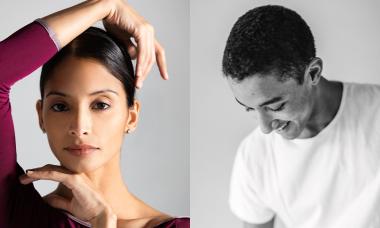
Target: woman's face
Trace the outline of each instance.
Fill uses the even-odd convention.
[[[101,64],[94,60],[90,59],[74,57],[68,57],[57,66],[45,86],[43,102],[38,100],[37,105],[37,109],[41,128],[47,133],[49,144],[54,154],[63,166],[75,172],[87,172],[92,171],[104,165],[109,161],[120,153],[124,134],[128,129],[133,130],[136,126],[138,117],[139,105],[136,101],[132,108],[128,108],[126,94],[124,90],[122,82],[116,78]]]

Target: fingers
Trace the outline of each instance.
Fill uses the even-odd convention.
[[[111,33],[117,37],[118,37],[118,39],[126,45],[128,53],[133,60],[136,59],[137,55],[137,48],[135,44],[133,43],[129,34],[124,32],[120,29],[117,29],[115,26],[111,25],[105,21],[103,19],[103,25],[107,32]]]
[[[135,38],[135,39],[137,43],[138,52],[137,56],[136,77],[136,86],[137,88],[141,88],[143,84],[143,82],[146,78],[151,69],[154,62],[154,52],[155,54],[154,47],[154,30],[152,26],[148,24],[146,24],[140,27],[141,34],[138,37],[138,39]]]
[[[63,197],[53,193],[44,197],[45,201],[53,207],[65,210],[77,217],[87,220],[96,216],[108,206],[102,195],[88,178],[83,174],[74,173],[62,167],[53,165],[46,165],[46,166],[28,171],[26,174],[21,176],[20,179],[21,183],[26,184],[38,180],[49,180],[59,182],[66,186],[71,191],[72,195],[71,199],[66,199]]]
[[[136,88],[142,88],[143,83],[155,62],[157,62],[158,67],[162,78],[168,80],[168,76],[166,60],[164,50],[160,44],[156,41],[153,27],[131,7],[126,4],[120,4],[113,16],[106,18],[103,23],[106,30],[114,35],[125,44],[132,59],[136,59]],[[136,41],[136,45],[131,41],[131,37]]]
[[[75,185],[75,179],[77,175],[62,167],[54,165],[45,165],[45,166],[31,170],[28,170],[25,175],[20,176],[20,182],[23,184],[28,184],[37,180],[49,180],[59,182],[63,184],[67,187],[71,189],[73,189]]]
[[[150,46],[149,50],[143,50],[146,49],[144,42],[138,42],[138,49],[139,51],[137,56],[136,79],[136,87],[141,88],[143,83],[155,62],[156,62],[161,76],[165,80],[169,79],[167,68],[166,57],[165,52],[162,46],[157,40],[153,38],[153,42],[149,42]]]
[[[133,43],[131,40],[129,40],[126,42],[127,48],[128,53],[132,60],[135,60],[137,56],[137,48]]]
[[[161,77],[166,80],[170,79],[169,78],[167,70],[166,58],[164,49],[162,47],[158,41],[156,39],[155,43],[156,59],[157,65],[159,69]]]

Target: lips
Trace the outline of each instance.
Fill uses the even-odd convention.
[[[283,130],[289,125],[290,121],[288,121],[284,123],[277,128],[276,131],[282,131]]]
[[[101,148],[92,145],[84,144],[74,144],[76,145],[71,145],[67,147],[64,148],[64,150],[68,151],[73,154],[79,156],[83,155],[87,155],[91,154],[96,151],[100,149]]]

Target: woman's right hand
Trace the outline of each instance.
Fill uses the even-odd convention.
[[[137,78],[136,83],[137,88],[142,88],[142,83],[151,69],[154,63],[157,62],[160,73],[163,79],[168,79],[168,76],[166,64],[166,60],[164,50],[155,37],[154,28],[128,4],[122,0],[107,0],[112,2],[110,13],[103,21],[103,23],[107,31],[111,33],[124,42],[128,49],[129,54],[133,59],[137,58],[136,75]],[[132,37],[137,45],[136,47],[131,39]]]
[[[71,190],[71,197],[66,198],[53,192],[44,197],[44,199],[50,206],[67,211],[76,217],[89,222],[96,228],[116,228],[117,218],[111,208],[91,181],[86,175],[74,173],[63,167],[49,164],[41,167],[30,170],[24,175],[20,176],[20,180],[22,184],[27,184],[39,180],[49,180],[61,183]]]

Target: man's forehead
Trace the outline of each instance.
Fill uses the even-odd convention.
[[[292,88],[293,83],[289,80],[283,82],[272,76],[253,76],[243,79],[245,80],[238,81],[234,79],[229,78],[229,83],[232,90],[238,92],[247,94],[248,93],[251,95],[255,95],[272,96],[277,93],[283,93],[288,90]]]
[[[271,100],[277,102],[282,100],[289,96],[290,93],[294,92],[295,89],[297,89],[295,80],[280,81],[273,76],[253,76],[240,81],[237,81],[233,79],[229,79],[229,83],[235,97],[238,102],[248,107],[257,106],[264,104]]]

